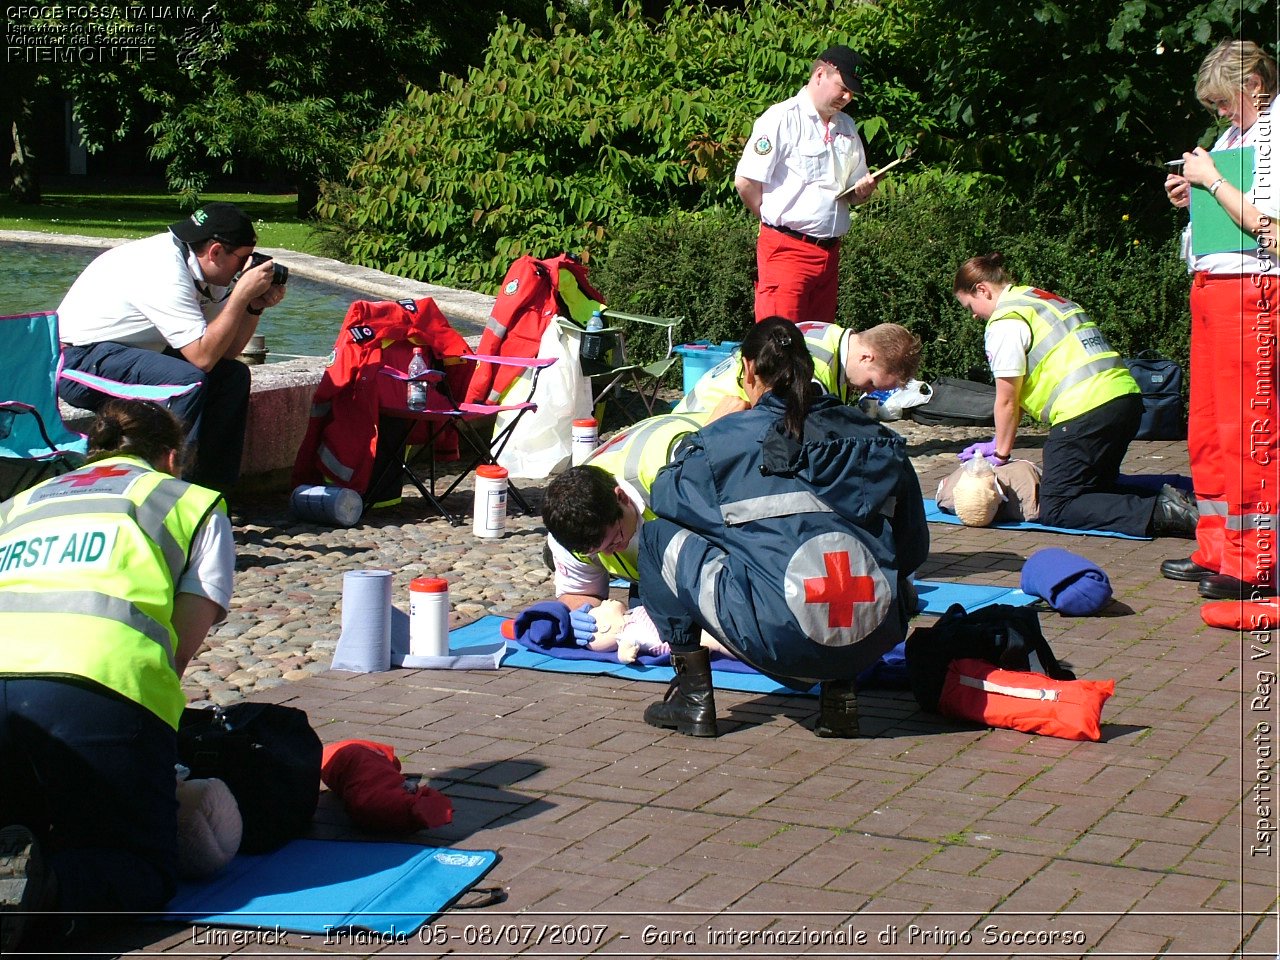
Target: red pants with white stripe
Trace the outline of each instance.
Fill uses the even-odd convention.
[[[779,316],[797,323],[805,321],[835,322],[838,288],[839,242],[827,247],[815,245],[762,225],[757,244],[758,279],[755,289],[755,318],[757,322],[772,316]]]
[[[1270,587],[1275,586],[1280,484],[1280,420],[1277,416],[1277,304],[1280,299],[1280,278],[1273,274],[1219,276],[1197,273],[1191,289],[1191,372],[1188,442],[1193,481],[1201,515],[1196,534],[1197,548],[1191,559],[1202,566],[1249,583]]]

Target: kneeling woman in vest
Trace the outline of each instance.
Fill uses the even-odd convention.
[[[104,406],[90,430],[90,460],[84,467],[40,484],[0,506],[0,869],[0,909],[49,910],[72,916],[89,911],[142,911],[162,908],[174,891],[177,867],[176,730],[185,701],[180,682],[184,668],[230,603],[235,544],[220,494],[180,480],[184,427],[167,409],[139,401],[114,401]],[[13,912],[0,912],[1,952],[8,952],[26,933]]]
[[[953,294],[976,318],[986,321],[985,350],[996,385],[994,440],[971,445],[958,456],[965,462],[980,453],[997,467],[1010,459],[1022,410],[1051,427],[1043,448],[1039,522],[1049,525],[1080,530],[1107,530],[1135,536],[1193,536],[1199,512],[1190,496],[1166,484],[1157,494],[1118,488],[1120,466],[1139,427],[1143,410],[1140,388],[1116,351],[1111,348],[1098,326],[1076,303],[1040,289],[1013,285],[1000,252],[971,258],[958,269]]]
[[[647,707],[645,722],[695,736],[716,736],[717,728],[708,654],[698,643],[704,629],[742,660],[779,682],[801,690],[821,681],[819,736],[857,736],[854,677],[903,639],[917,600],[909,577],[928,555],[928,540],[920,488],[901,438],[832,396],[821,396],[811,387],[812,363],[799,330],[789,321],[771,317],[752,327],[743,344],[744,382],[754,408],[717,420],[686,439],[684,448],[653,482],[651,507],[656,516],[641,529],[640,596],[662,639],[671,644],[676,677],[664,701]]]

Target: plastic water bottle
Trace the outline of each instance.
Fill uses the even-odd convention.
[[[411,380],[407,385],[407,408],[414,410],[424,410],[427,403],[427,386],[425,382]],[[415,347],[407,372],[411,378],[425,374],[428,370],[421,347]]]
[[[603,338],[600,334],[604,327],[601,311],[597,309],[593,313],[586,326],[586,336],[583,337],[581,351],[583,357],[590,360],[600,360],[603,354]]]

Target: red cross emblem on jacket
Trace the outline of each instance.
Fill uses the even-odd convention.
[[[855,604],[875,601],[875,583],[869,575],[855,575],[852,571],[849,551],[823,553],[823,562],[826,572],[826,576],[804,579],[805,602],[826,604],[828,608],[828,626],[834,628],[853,626]]]
[[[77,471],[59,478],[54,482],[76,487],[90,486],[101,480],[127,476],[131,474],[129,470],[124,468],[102,465],[87,471]]]

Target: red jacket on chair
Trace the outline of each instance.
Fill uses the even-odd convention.
[[[351,305],[336,340],[334,352],[315,392],[309,422],[294,464],[292,485],[329,482],[353,489],[363,495],[369,483],[376,450],[379,412],[382,407],[405,407],[405,383],[381,374],[383,366],[406,372],[415,346],[422,347],[428,366],[445,371],[451,395],[458,398],[466,389],[474,364],[455,359],[472,352],[461,335],[456,332],[431,298],[395,301],[357,301]],[[409,440],[421,442],[426,428],[422,425]]]
[[[584,295],[603,304],[603,298],[588,281],[586,267],[571,255],[561,254],[553,258],[539,260],[530,255],[521,256],[508,269],[477,350],[479,354],[509,357],[537,357],[543,334],[549,322],[558,314],[567,315],[565,307],[558,298],[562,269],[569,271]],[[496,403],[504,391],[521,372],[518,368],[481,364],[473,375],[465,400],[474,403]]]

